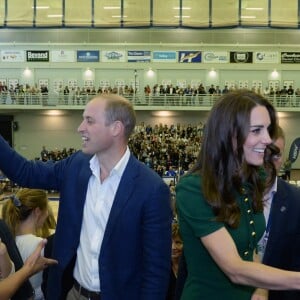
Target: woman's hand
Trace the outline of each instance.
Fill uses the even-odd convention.
[[[40,254],[43,248],[44,248],[48,240],[44,239],[43,239],[38,245],[34,252],[28,257],[24,263],[24,268],[29,272],[29,276],[30,276],[46,268],[51,265],[58,264],[57,260],[46,258]]]

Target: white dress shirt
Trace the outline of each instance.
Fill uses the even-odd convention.
[[[95,154],[90,161],[90,166],[92,173],[92,175],[89,180],[85,204],[84,208],[82,224],[80,236],[80,243],[77,252],[77,257],[73,276],[82,286],[89,290],[98,292],[101,291],[99,272],[99,256],[105,230],[111,209],[120,181],[129,159],[130,154],[128,146],[124,155],[111,171],[108,177],[101,183],[100,176],[100,164]]]

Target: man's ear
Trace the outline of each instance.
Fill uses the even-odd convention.
[[[122,122],[120,121],[115,121],[112,125],[112,132],[113,136],[117,136],[121,134],[124,130],[124,126]]]

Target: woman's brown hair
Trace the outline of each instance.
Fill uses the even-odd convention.
[[[238,226],[240,218],[240,211],[234,195],[236,191],[240,192],[246,182],[252,187],[250,191],[253,198],[253,208],[255,212],[263,212],[262,197],[264,190],[264,182],[259,174],[261,169],[260,167],[249,165],[245,160],[243,146],[249,132],[250,118],[251,112],[255,106],[264,106],[268,110],[271,122],[268,129],[271,139],[275,134],[277,123],[276,111],[270,102],[260,95],[248,90],[238,90],[222,96],[213,107],[206,123],[204,133],[202,146],[197,160],[191,172],[201,173],[202,177],[203,191],[207,201],[212,207],[218,221],[222,221],[234,228]]]

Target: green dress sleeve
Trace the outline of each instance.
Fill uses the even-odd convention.
[[[194,235],[198,237],[202,237],[207,235],[225,226],[224,224],[215,220],[215,216],[213,212],[212,207],[207,203],[201,190],[201,177],[198,175],[190,175],[186,175],[182,177],[176,187],[176,206],[180,223],[184,223],[189,229],[193,231]]]

